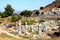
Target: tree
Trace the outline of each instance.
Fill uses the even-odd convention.
[[[10,6],[12,5],[7,4],[7,6],[5,8],[5,12],[1,13],[0,11],[0,14],[1,18],[3,18],[13,15],[14,9]]]
[[[7,17],[7,15],[3,13],[0,12],[0,17],[2,18]]]
[[[28,10],[25,10],[20,13],[21,16],[30,17],[32,13],[32,12]]]
[[[2,14],[0,11],[0,19],[2,15]]]
[[[8,17],[7,16],[4,12],[2,12],[4,13],[0,12],[0,18]]]
[[[40,7],[41,11],[44,7]]]
[[[0,17],[2,13],[0,11]]]
[[[12,5],[7,4],[6,8],[5,6],[5,10],[4,14],[7,16],[11,16],[13,14],[14,10],[11,6]]]

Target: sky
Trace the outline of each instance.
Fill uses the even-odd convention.
[[[54,1],[56,0],[0,0],[0,11],[4,11],[5,6],[8,4],[10,4],[11,5],[14,10],[15,8],[15,11],[19,11],[28,10],[38,10],[42,5],[43,7],[53,2]]]

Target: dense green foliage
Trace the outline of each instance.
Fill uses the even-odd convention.
[[[40,7],[41,11],[44,7]]]
[[[0,16],[2,14],[0,11]]]
[[[13,14],[14,10],[11,6],[11,5],[8,4],[5,8],[5,14],[9,16],[11,16]]]
[[[46,21],[42,19],[38,21],[40,22],[38,23],[44,22]]]
[[[0,11],[0,19],[2,14]]]
[[[7,17],[12,15],[14,11],[15,10],[11,7],[12,6],[8,4],[5,8],[5,10],[2,14],[0,11],[0,14],[1,18]]]
[[[15,22],[21,19],[22,17],[18,15],[12,15],[11,21],[14,22]]]
[[[1,15],[1,19],[2,18],[8,17],[8,15],[4,13],[2,13]]]
[[[21,16],[30,17],[32,13],[32,12],[28,10],[25,10],[20,13]]]

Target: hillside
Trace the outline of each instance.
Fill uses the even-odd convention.
[[[44,7],[44,9],[38,11],[41,13],[42,12],[49,11],[56,7],[56,8],[60,6],[60,0],[56,0],[54,1],[50,4]]]

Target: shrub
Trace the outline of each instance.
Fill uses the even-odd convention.
[[[22,17],[18,15],[12,15],[11,21],[14,22],[15,22],[21,19]]]
[[[44,22],[46,21],[42,19],[38,21],[40,22],[38,23]]]

